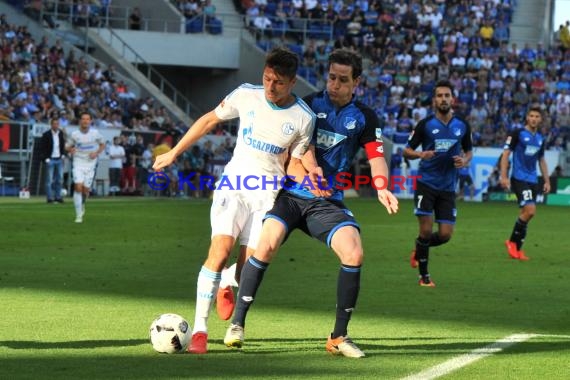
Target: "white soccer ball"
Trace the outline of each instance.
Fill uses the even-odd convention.
[[[171,314],[163,314],[153,321],[150,327],[150,340],[153,347],[157,352],[170,354],[175,353],[180,353],[185,351],[191,338],[191,329],[188,322],[184,318],[179,315],[170,313]]]
[[[60,196],[62,197],[66,197],[67,195],[68,194],[66,189],[64,188],[62,188],[60,192]]]

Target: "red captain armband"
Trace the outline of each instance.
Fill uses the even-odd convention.
[[[383,142],[373,141],[372,142],[366,143],[364,146],[368,159],[369,160],[376,158],[384,157],[384,153]]]

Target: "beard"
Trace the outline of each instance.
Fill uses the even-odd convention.
[[[439,106],[438,108],[438,112],[445,115],[451,112],[451,107],[446,105],[447,106]]]

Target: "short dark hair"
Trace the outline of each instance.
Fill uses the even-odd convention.
[[[433,94],[435,97],[435,92],[437,88],[444,87],[448,88],[451,92],[453,96],[454,94],[454,88],[452,84],[449,80],[445,79],[437,81],[434,87]]]
[[[535,103],[531,104],[530,104],[527,111],[527,115],[531,112],[538,112],[541,116],[542,118],[542,109],[540,105]]]
[[[351,50],[344,48],[333,50],[329,56],[328,62],[329,68],[333,64],[337,64],[344,65],[352,67],[352,78],[355,79],[359,77],[362,73],[362,57],[358,53]]]
[[[265,61],[265,66],[274,70],[278,74],[290,78],[295,78],[297,73],[299,62],[299,57],[289,49],[282,47],[278,47],[271,50],[267,55]]]

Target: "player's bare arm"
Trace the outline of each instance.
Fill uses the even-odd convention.
[[[99,149],[96,151],[89,154],[89,158],[94,159],[95,159],[103,152],[105,148],[105,144],[101,143],[100,145],[99,143]]]
[[[385,157],[375,157],[369,160],[371,171],[372,178],[383,178],[385,182],[384,186],[378,185],[378,198],[380,202],[386,209],[389,214],[397,213],[399,208],[398,204],[398,200],[387,188],[388,184],[389,172],[388,167],[384,158]]]
[[[158,171],[172,164],[177,157],[202,137],[212,130],[216,125],[222,121],[212,110],[201,117],[193,124],[181,140],[177,143],[175,147],[168,152],[158,156],[157,157],[153,166],[154,171]]]
[[[413,160],[418,159],[426,160],[432,158],[436,155],[434,150],[424,151],[414,151],[416,150],[409,148],[411,147],[405,147],[404,150],[403,154],[405,158]]]
[[[539,161],[539,165],[544,182],[543,191],[544,195],[545,194],[549,193],[551,189],[550,180],[548,169],[546,161],[544,157],[541,157]]]
[[[508,177],[509,155],[510,157],[511,151],[508,149],[504,149],[502,156],[501,154],[500,167],[500,179],[499,181],[501,186],[505,189],[509,189],[510,187],[510,181]]]
[[[467,152],[463,155],[453,156],[454,164],[455,168],[460,168],[468,166],[472,158],[472,151],[468,151],[470,152]]]

